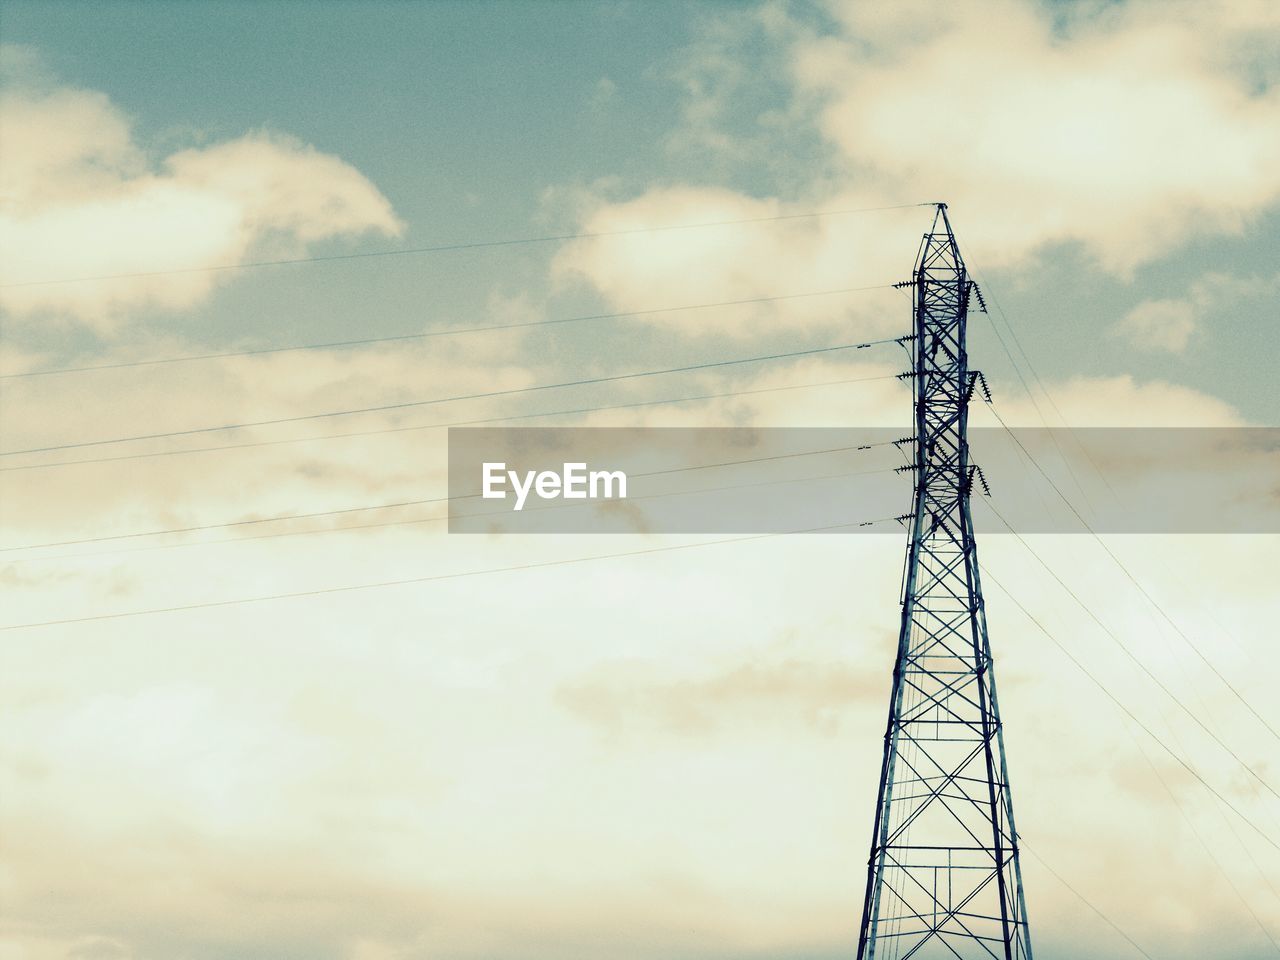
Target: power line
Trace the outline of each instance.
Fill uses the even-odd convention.
[[[861,349],[879,344],[904,342],[909,336],[850,344],[845,344],[730,360],[714,361],[669,368],[501,390],[372,406],[246,422],[47,446],[20,450],[0,451],[0,456],[40,453],[145,440],[184,436],[345,416],[419,407],[451,402],[514,395],[568,387],[608,383],[654,376],[822,354],[844,350]]]
[[[979,277],[990,296],[992,302],[1004,323],[1019,353],[1044,397],[1061,423],[1066,427],[1070,435],[1074,436],[1074,431],[1067,422],[1023,345],[1015,327],[1009,319],[994,291],[983,277]],[[1033,394],[1022,377],[1017,361],[1009,350],[1000,334],[994,319],[989,313],[988,318],[995,333],[1034,406],[1041,421],[1048,427],[1048,422],[1041,412]],[[1090,463],[1105,483],[1105,479],[1090,458]],[[1081,445],[1080,450],[1088,456],[1087,450]],[[979,276],[975,269],[974,276]]]
[[[459,495],[399,501],[321,511],[289,514],[263,518],[254,518],[182,527],[173,527],[122,534],[9,546],[0,546],[0,552],[28,550],[195,532],[342,515],[353,513],[400,508],[476,498],[478,494]],[[892,440],[863,445],[838,447],[717,462],[629,474],[630,477],[648,477],[700,470],[838,453],[860,452],[867,449],[895,445]]]
[[[229,264],[126,273],[23,281],[0,284],[1,289],[123,279],[130,279],[289,265],[366,259],[545,243],[551,243],[713,227],[743,225],[805,219],[815,219],[934,205],[930,203],[913,203],[826,211],[814,211],[791,214],[601,231],[484,241],[458,242],[418,247],[356,253],[257,261],[247,261]]]
[[[268,354],[342,348],[427,339],[448,336],[645,316],[693,310],[776,302],[892,288],[891,284],[876,285],[681,305],[628,311],[469,327],[457,327],[418,333],[212,353],[158,358],[39,370],[0,375],[0,380],[38,377],[83,372],[263,355]]]
[[[751,395],[847,384],[898,379],[896,373],[868,377],[850,378],[690,396],[584,407],[574,409],[480,418],[449,422],[373,429],[312,437],[292,437],[174,450],[154,451],[123,455],[8,466],[0,466],[0,472],[25,471],[65,466],[84,465],[282,445],[462,426],[469,426],[555,416],[563,416]]]
[[[1004,420],[994,406],[990,406],[991,411],[1004,429],[1058,496],[1131,583],[1161,615],[1196,655],[1214,674],[1244,707],[1276,738],[1280,740],[1280,734],[1234,685],[1225,677],[1146,589],[1079,512]]]
[[[1020,836],[1022,848],[1027,850],[1052,876],[1122,937],[1139,953],[1148,960],[1154,960],[1148,952],[1144,949],[1114,921],[1104,913],[1051,866]]]
[[[1042,475],[1048,482],[1066,505],[1075,516],[1093,536],[1093,539],[1098,541],[1098,544],[1119,568],[1129,580],[1160,615],[1170,627],[1174,628],[1174,632],[1180,636],[1183,641],[1203,664],[1214,674],[1231,693],[1253,716],[1276,740],[1280,740],[1280,734],[1267,718],[1262,715],[1244,696],[1221,672],[1205,654],[1201,650],[1174,620],[1161,604],[1152,596],[1137,578],[1133,574],[1125,564],[1120,562],[1120,558],[1115,556],[1110,547],[1107,547],[1106,541],[1101,538],[1084,519],[1056,485],[1050,478],[1036,460],[1019,441],[1004,420],[997,411],[993,407],[991,412],[996,414],[996,418],[1009,434],[1018,444],[1028,458]],[[1066,420],[1053,398],[1052,394],[1048,392],[1048,388],[1044,387],[1044,382],[1027,352],[1018,336],[1018,332],[1010,322],[1009,317],[997,299],[995,291],[988,288],[988,293],[991,294],[991,301],[996,308],[1009,331],[1015,345],[1023,356],[1023,360],[1027,361],[1027,366],[1041,391],[1056,414],[1058,419],[1065,425]],[[991,320],[991,324],[992,332],[996,334],[996,339],[1000,340],[1000,346],[1004,348],[1007,356],[1024,388],[1034,407],[1036,407],[1036,412],[1044,425],[1048,426],[1048,422],[1041,411],[1034,395],[1028,386],[1019,369],[1018,363],[1005,343],[1005,339],[1000,334],[1000,329],[997,328],[995,318],[988,315],[988,319]],[[1094,474],[1098,476],[1109,491],[1111,489],[1111,485],[1107,480],[1105,476],[1089,454],[1088,449],[1078,442],[1076,442],[1076,446],[1084,455],[1085,459],[1093,469]],[[1071,479],[1075,480],[1076,487],[1083,490],[1071,469],[1070,462],[1064,457],[1062,457],[1062,462],[1066,463],[1066,467],[1071,474]],[[1074,438],[1076,432],[1068,426],[1068,434]],[[1059,456],[1062,456],[1061,448],[1059,448]],[[1050,429],[1050,437],[1054,432]],[[1055,439],[1055,446],[1056,448],[1057,443]],[[973,272],[977,275],[977,271]]]
[[[1181,766],[1239,818],[1275,849],[1280,850],[1280,844],[1245,814],[1203,777],[1189,762],[1185,760],[1162,740],[1117,697],[1037,618],[1017,599],[1016,595],[990,574],[988,569],[987,576],[1042,633],[1114,704]]]
[[[1078,603],[1085,608],[1086,611],[1111,638],[1117,645],[1121,647],[1122,651],[1134,661],[1161,689],[1164,692],[1196,722],[1207,733],[1213,738],[1216,743],[1220,746],[1257,779],[1270,790],[1270,786],[1267,784],[1246,764],[1228,747],[1210,730],[1206,727],[1204,723],[1200,721],[1198,717],[1193,714],[1182,701],[1175,696],[1148,669],[1135,657],[1113,632],[1109,630],[1088,605],[1083,603],[1078,596],[1048,565],[1030,546],[1022,536],[1012,529],[1000,514],[993,506],[993,511],[1010,530],[1012,532],[1016,535],[1025,548],[1031,551],[1032,553],[1041,564],[1059,583],[1072,597]],[[1040,404],[1036,399],[1035,395],[1031,390],[1024,377],[1016,359],[1013,355],[1000,332],[998,325],[994,322],[994,318],[992,321],[992,329],[1009,359],[1012,366],[1032,402],[1037,414],[1041,420],[1046,422],[1043,413],[1040,408]],[[1057,640],[1051,636],[1041,623],[1031,616],[1029,612],[1011,595],[1011,597],[1023,612],[1026,615],[1035,622],[1038,627],[1049,636],[1052,641],[1061,648],[1063,653],[1068,655],[1071,660],[1084,672],[1101,688],[1101,684],[1099,684],[1096,678],[1089,674],[1088,670],[1083,667],[1083,665],[1067,652]],[[1004,313],[998,302],[996,302],[996,307],[1000,312],[1003,319],[1010,332],[1027,362],[1029,366],[1031,365],[1026,353],[1017,337],[1016,331],[1013,330],[1012,324],[1009,323],[1008,318]],[[1141,953],[1145,956],[1148,956],[1144,950],[1139,946],[1113,922],[1098,910],[1090,904],[1088,905],[1097,912],[1104,920],[1110,924],[1119,932]],[[1082,486],[1080,487],[1078,479],[1073,471],[1069,462],[1065,457],[1060,447],[1059,446],[1058,451],[1060,456],[1062,456],[1067,468],[1071,475],[1072,479],[1080,490],[1082,498],[1083,496],[1087,505],[1089,499],[1084,495]],[[1050,482],[1054,487],[1056,493],[1071,507],[1072,511],[1088,529],[1088,524],[1081,518],[1079,513],[1069,502],[1059,487],[1050,480]],[[1057,410],[1057,406],[1049,395],[1042,382],[1040,382],[1038,374],[1035,374],[1037,380],[1040,384],[1041,390],[1044,391],[1045,395],[1053,406],[1054,410],[1058,413],[1059,418],[1061,419],[1061,412]],[[1041,473],[1045,475],[1045,479],[1049,479],[1043,468],[1041,468],[1039,463],[1035,461],[1035,458],[1031,457],[1028,451],[1023,448],[1021,443],[1018,443],[1019,447],[1023,449],[1023,453],[1030,459],[1031,459]],[[1117,705],[1125,709],[1122,704],[1104,688],[1102,688],[1107,695],[1117,702]],[[1126,709],[1125,713],[1128,713],[1133,721],[1141,726],[1140,722]],[[1168,751],[1172,754],[1172,749],[1161,741],[1157,741]],[[1202,783],[1213,793],[1217,796],[1217,792],[1210,787],[1200,778]],[[1238,891],[1228,876],[1228,881],[1231,885],[1233,890],[1236,890],[1237,896],[1240,896]],[[1251,914],[1253,913],[1247,902],[1241,897],[1242,901]],[[1263,928],[1269,939],[1271,934]],[[1147,733],[1152,735],[1155,740],[1154,734],[1151,734],[1151,730],[1146,730]],[[1006,430],[1008,431],[1008,426],[1001,421],[1002,425],[1004,425]],[[1188,766],[1185,761],[1181,761],[1184,767]],[[1011,591],[1004,590],[1008,595]],[[1139,744],[1139,748],[1141,751],[1141,744]],[[1163,778],[1160,779],[1163,785]],[[1057,446],[1056,439],[1055,441],[1055,446]],[[1273,789],[1272,791],[1273,795],[1275,792]],[[1220,799],[1226,800],[1222,798],[1218,795]],[[1013,436],[1012,432],[1010,431],[1011,436]],[[1014,436],[1015,441],[1018,439]],[[1095,464],[1094,467],[1096,471],[1096,464]],[[1088,455],[1086,450],[1086,452],[1086,458]],[[1093,463],[1091,459],[1089,463]],[[1059,880],[1063,880],[1060,876]],[[1065,883],[1065,879],[1061,882]],[[1147,728],[1143,727],[1144,731]],[[1238,813],[1239,815],[1239,811],[1234,811]],[[1095,538],[1097,536],[1095,532]],[[1255,920],[1257,919],[1255,914]],[[1032,372],[1034,373],[1034,368]]]
[[[1179,815],[1217,870],[1226,882],[1237,899],[1275,949],[1280,954],[1280,946],[1239,888],[1196,826],[1194,821],[1188,814],[1138,738],[1129,731],[1132,739],[1143,759],[1173,803]],[[1218,814],[1269,887],[1270,882],[1257,863],[1248,845],[1243,843],[1231,822],[1219,809]],[[1176,743],[1177,738],[1170,726],[1169,731]],[[1272,894],[1276,895],[1273,887]]]
[[[1146,666],[1098,616],[1091,606],[1082,599],[1005,518],[992,504],[988,503],[988,507],[1008,530],[1049,574],[1107,635],[1125,655],[1134,664],[1183,712],[1223,750],[1276,798],[1280,800],[1280,793],[1224,741]]]
[[[1041,422],[1048,428],[1049,424],[1017,361],[996,324],[994,317],[983,306],[982,311],[987,317],[994,334]],[[998,312],[999,312],[1034,378],[1061,421],[1066,422],[1056,404],[1052,399],[1022,346],[1012,325],[1005,314],[994,292],[986,283],[985,278],[980,278]],[[1049,436],[1058,454],[1087,507],[1093,509],[1069,461],[1058,442],[1055,433],[1050,429]],[[971,271],[976,278],[979,273],[970,266]],[[981,293],[979,298],[982,303]]]
[[[896,521],[896,518],[879,518],[874,520],[843,523],[775,533],[769,533],[620,552],[536,562],[500,567],[316,589],[286,593],[201,602],[164,607],[6,625],[0,627],[0,632],[129,618],[143,616],[319,596],[465,578],[631,557],[711,546],[725,545],[784,536],[825,532],[868,524]]]
[[[0,564],[13,564],[31,561],[38,562],[52,562],[108,556],[119,554],[191,547],[244,543],[258,540],[352,532],[363,530],[443,522],[449,519],[447,515],[356,524],[336,527],[325,527],[303,530],[293,530],[238,537],[159,544],[70,555],[28,557],[0,560]],[[743,489],[765,486],[819,481],[894,472],[895,467],[873,470],[857,471],[793,478],[787,478],[743,484],[700,488],[628,497],[629,502]],[[560,504],[551,506],[538,506],[527,508],[523,513],[535,513],[547,510],[582,508],[576,504]],[[495,510],[466,515],[470,517],[507,515],[509,511]],[[871,526],[888,520],[864,521],[856,526]],[[449,498],[439,498],[429,502],[440,502]]]
[[[1061,499],[1129,580],[1201,661],[1273,737],[1280,741],[1280,733],[1217,668],[1120,560],[1075,508],[1021,442],[993,407],[992,412],[1041,474],[1050,484]],[[1013,340],[1046,399],[1073,439],[1075,435],[1037,372],[1015,329],[996,296],[994,290],[987,288],[993,303],[1008,329]],[[988,315],[993,330],[1034,406],[1041,421],[1047,427],[1048,423],[1018,366],[1017,361],[1005,343],[993,318]],[[1077,446],[1095,473],[1110,491],[1112,487],[1084,446],[1077,441]],[[1058,451],[1078,488],[1083,490],[1071,469],[1069,461],[1058,446]]]
[[[1130,582],[1178,635],[1184,643],[1261,725],[1280,741],[1280,733],[1240,691],[1230,680],[1226,678],[1110,548],[1075,507],[1007,424],[993,405],[990,409],[1001,425],[1040,474],[1050,485],[1058,496]],[[1280,796],[1274,789],[1228,747],[1142,664],[1138,662],[1118,638],[1101,622],[1090,608],[1036,555],[1038,560],[1124,651],[1167,694],[1217,743],[1222,747],[1273,795]],[[1067,423],[1035,369],[1013,326],[992,290],[988,290],[992,300],[1037,383],[1062,423]],[[1018,367],[1017,362],[991,317],[992,328],[1029,396],[1042,422],[1049,425]],[[1110,489],[1110,485],[1084,447],[1076,443],[1096,473]],[[1078,488],[1083,491],[1060,447],[1059,453]],[[1018,534],[1019,540],[1030,550],[1029,544]],[[1068,425],[1068,433],[1074,434]],[[1008,523],[1001,517],[1007,528]]]

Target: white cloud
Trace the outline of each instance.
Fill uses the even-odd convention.
[[[657,187],[623,203],[578,196],[583,232],[620,235],[592,237],[567,244],[553,261],[553,275],[561,282],[583,282],[597,289],[616,309],[640,311],[672,304],[705,304],[876,286],[908,278],[918,236],[915,229],[900,234],[906,242],[887,244],[879,231],[885,220],[833,214],[867,205],[860,196],[843,196],[825,205],[833,216],[762,222],[795,212],[775,198],[753,198],[725,188]],[[887,288],[827,297],[809,297],[730,306],[720,309],[638,316],[636,321],[695,335],[763,336],[789,325],[843,325],[843,335],[853,340],[897,329],[907,309],[900,294]],[[644,232],[654,225],[716,224],[729,221],[727,225]]]
[[[1197,317],[1195,307],[1187,301],[1165,299],[1143,301],[1127,313],[1113,329],[1114,333],[1123,337],[1136,347],[1150,351],[1183,352],[1197,327]]]
[[[1218,5],[1178,6],[1179,16],[1169,16],[1169,4],[1138,4],[1078,16],[1057,30],[1045,9],[1012,0],[992,0],[978,16],[940,5],[835,4],[846,28],[844,37],[802,40],[795,48],[795,75],[801,90],[822,99],[821,128],[850,162],[860,165],[887,190],[951,202],[962,212],[987,262],[1021,259],[1046,242],[1079,241],[1106,267],[1122,271],[1162,254],[1195,233],[1231,231],[1280,198],[1280,86],[1258,91],[1251,76],[1240,74],[1236,45],[1280,33],[1275,7],[1237,5],[1235,18],[1220,17]]]
[[[584,230],[599,231],[662,223],[741,218],[909,201],[947,200],[955,210],[967,249],[984,267],[1027,262],[1048,245],[1075,241],[1104,268],[1121,274],[1166,253],[1195,235],[1233,233],[1280,200],[1280,84],[1266,84],[1280,27],[1275,5],[1245,3],[1178,7],[1145,3],[1068,14],[1056,25],[1046,10],[1018,0],[992,0],[977,13],[934,2],[900,4],[832,3],[839,29],[822,36],[770,6],[770,37],[790,45],[791,99],[783,108],[792,126],[807,118],[834,152],[797,171],[797,205],[716,186],[667,183],[620,202],[600,196],[581,210]],[[591,240],[568,247],[556,261],[558,275],[588,281],[621,309],[642,309],[660,289],[691,297],[763,294],[787,287],[817,289],[899,279],[914,251],[887,248],[885,220],[834,219]],[[748,98],[734,78],[748,69],[759,12],[748,10],[738,31],[716,22],[681,75],[687,99],[675,140],[685,137],[741,161],[725,97]],[[832,314],[823,304],[789,306],[697,318],[665,317],[645,321],[695,332],[748,334],[787,322],[812,324]],[[1179,349],[1181,333],[1165,349]]]
[[[30,81],[14,85],[0,97],[0,137],[6,146],[0,160],[0,305],[19,319],[73,319],[107,332],[131,312],[150,307],[181,309],[197,304],[232,273],[199,271],[260,255],[297,257],[318,241],[373,231],[394,237],[403,230],[388,200],[361,173],[337,157],[320,152],[288,136],[260,130],[226,142],[180,150],[154,166],[133,136],[128,118],[102,93]],[[174,274],[54,284],[42,281],[168,271]]]
[[[1140,302],[1111,327],[1110,334],[1123,338],[1136,347],[1150,351],[1183,352],[1192,338],[1202,331],[1209,331],[1213,317],[1240,310],[1247,302],[1274,299],[1280,288],[1280,276],[1244,275],[1210,272],[1195,280],[1182,297],[1150,299]]]
[[[6,890],[17,948],[53,960],[77,942],[117,941],[142,960],[234,948],[241,954],[330,956],[345,941],[356,958],[402,948],[408,957],[595,956],[604,941],[621,957],[833,950],[847,941],[862,877],[848,866],[865,854],[891,660],[902,543],[895,537],[796,537],[400,588],[14,634],[1,653],[0,694],[8,719],[0,752],[0,815],[15,838]],[[1204,901],[1202,876],[1139,857],[1176,823],[1104,704],[994,590],[990,597],[1022,827],[1048,859],[1137,917],[1135,933],[1160,939],[1162,918],[1148,915],[1150,894],[1192,915]],[[29,542],[432,496],[442,491],[442,433],[418,433],[4,476],[4,501]],[[432,524],[28,564],[36,579],[12,601],[5,622],[288,591],[638,549],[653,540],[448,537]],[[217,393],[230,419],[303,413],[390,398],[536,383],[531,371],[469,364],[471,345],[449,352],[439,341],[429,349],[317,351],[99,374],[110,404],[87,404],[90,421],[75,421],[75,395],[52,405],[35,384],[13,387],[7,415],[37,436],[114,436],[144,417],[162,429],[205,422],[199,397]],[[910,416],[908,386],[894,379],[748,396],[653,410],[598,412],[585,423],[878,423]],[[1129,381],[1083,381],[1052,389],[1067,417],[1152,422],[1178,402],[1177,422],[1221,422],[1230,412],[1203,394]],[[1265,570],[1267,547],[1198,541],[1176,563],[1206,562],[1233,594],[1233,632],[1262,659],[1275,604]],[[871,376],[900,369],[889,356],[858,354],[688,384],[690,394]],[[1034,579],[1010,537],[983,541],[983,564],[1035,609],[1061,596]],[[1127,873],[1111,876],[1074,857],[1073,836],[1113,825]],[[1098,580],[1089,593],[1109,623],[1132,615],[1093,552],[1061,569]],[[1049,622],[1061,637],[1106,648],[1085,615],[1067,606]],[[1062,916],[1052,879],[1026,864],[1038,917]],[[528,410],[516,397],[490,407],[443,408],[404,423]],[[1196,595],[1158,579],[1180,621]],[[105,892],[89,863],[109,863],[121,881]],[[618,400],[686,391],[635,384]],[[1035,422],[1026,403],[1003,407],[1010,423]],[[1151,691],[1131,686],[1135,710],[1153,711]],[[344,425],[355,429],[400,423],[383,415]],[[1159,654],[1158,629],[1131,628]],[[1262,677],[1231,661],[1229,676]],[[1092,707],[1066,730],[1058,718]],[[1088,801],[1060,806],[1066,789]]]

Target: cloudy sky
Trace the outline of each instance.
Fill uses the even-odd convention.
[[[854,951],[897,619],[903,536],[787,536],[732,543],[659,536],[450,537],[444,530],[446,423],[520,417],[533,424],[898,426],[911,420],[901,352],[893,345],[445,403],[429,400],[808,350],[905,334],[909,301],[887,285],[907,278],[933,201],[945,200],[993,314],[973,318],[971,350],[1009,424],[1279,426],[1280,8],[1270,2],[693,3],[0,2],[0,505],[4,612],[0,627],[0,956],[7,960],[550,960],[556,958],[828,960]],[[1280,953],[1280,743],[1277,536],[988,537],[980,544],[1037,956],[1262,958]],[[790,474],[892,465],[865,453]],[[852,488],[843,522],[863,520]]]

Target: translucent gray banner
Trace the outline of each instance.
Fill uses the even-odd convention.
[[[915,476],[915,443],[898,430],[875,428],[453,428],[449,430],[450,533],[678,533],[736,534],[797,532],[901,533],[901,517],[911,510]],[[1280,533],[1280,428],[974,428],[970,430],[973,517],[978,532],[1065,533]]]

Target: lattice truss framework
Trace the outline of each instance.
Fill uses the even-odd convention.
[[[916,409],[915,497],[904,577],[901,624],[858,954],[859,959],[989,958],[1031,960],[1017,842],[969,502],[976,469],[968,460],[967,413],[978,375],[967,368],[966,319],[972,289],[943,204],[939,205],[931,231],[924,237],[914,277],[915,303],[914,374]]]

